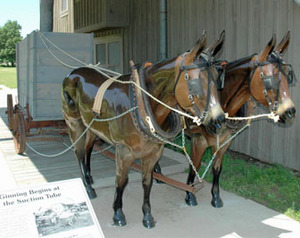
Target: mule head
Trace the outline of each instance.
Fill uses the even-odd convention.
[[[290,123],[294,120],[296,109],[290,95],[288,84],[293,82],[294,72],[291,65],[285,63],[283,59],[283,55],[286,51],[290,40],[290,32],[288,31],[279,44],[275,48],[275,34],[266,47],[259,55],[255,56],[256,58],[254,62],[254,69],[250,84],[250,90],[253,97],[259,102],[268,108],[272,112],[280,116],[279,122],[284,123]]]
[[[218,73],[213,63],[213,57],[222,47],[224,36],[224,31],[221,35],[215,42],[206,49],[205,50],[206,42],[206,32],[204,31],[201,39],[199,39],[192,49],[188,52],[177,58],[178,71],[175,89],[175,97],[180,107],[186,111],[199,118],[198,125],[202,124],[210,128],[211,133],[218,134],[221,130],[225,121],[225,115],[220,105],[217,91],[216,82],[218,77]]]

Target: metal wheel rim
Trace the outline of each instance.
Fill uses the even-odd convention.
[[[25,150],[26,135],[25,128],[25,121],[23,113],[19,111],[15,115],[13,132],[14,138],[15,149],[18,154],[23,154]]]

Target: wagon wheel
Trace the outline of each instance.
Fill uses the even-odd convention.
[[[8,122],[10,131],[11,130],[13,130],[14,120],[13,107],[13,103],[12,96],[11,94],[7,94],[7,109],[6,113],[8,117]]]
[[[17,111],[15,115],[14,121],[13,132],[14,139],[15,149],[18,154],[23,154],[25,150],[26,143],[26,139],[25,122],[24,115],[21,111]]]

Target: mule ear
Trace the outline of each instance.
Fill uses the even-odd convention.
[[[274,32],[273,35],[271,39],[268,44],[267,44],[265,48],[259,55],[259,61],[262,62],[266,60],[268,56],[273,50],[276,43],[276,35]]]
[[[281,52],[279,53],[283,55],[286,51],[289,45],[290,41],[290,31],[288,31],[283,37],[280,43],[275,47],[275,51]]]
[[[205,29],[203,32],[202,38],[198,40],[194,46],[191,50],[186,56],[186,59],[188,64],[193,62],[196,56],[198,55],[202,52],[206,45],[207,37]]]
[[[224,42],[225,36],[225,30],[223,30],[220,35],[218,39],[208,47],[208,50],[211,52],[211,56],[214,57],[222,48]]]

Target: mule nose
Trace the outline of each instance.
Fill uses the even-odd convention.
[[[292,117],[295,117],[296,111],[295,107],[294,109],[293,107],[291,110],[290,108],[290,113]]]
[[[217,119],[221,125],[222,124],[225,123],[225,114],[224,113],[220,115],[217,117]]]
[[[295,108],[292,108],[288,109],[285,113],[285,114],[288,119],[291,119],[295,117],[296,109]]]
[[[224,113],[220,113],[219,115],[214,118],[211,118],[206,128],[206,129],[209,134],[216,135],[220,134],[225,125],[225,115]]]
[[[294,108],[290,108],[286,110],[284,114],[280,116],[280,118],[279,122],[284,123],[292,123],[295,117],[296,111],[297,110],[293,107]]]

